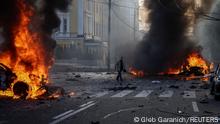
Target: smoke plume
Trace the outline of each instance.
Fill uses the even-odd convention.
[[[187,30],[190,24],[188,19],[185,14],[190,6],[187,4],[182,4],[182,8],[176,5],[176,0],[145,0],[145,6],[150,12],[148,22],[151,24],[149,32],[145,36],[142,41],[139,45],[137,49],[134,65],[135,68],[142,70],[149,74],[156,74],[162,72],[167,72],[169,68],[175,69],[180,68],[183,63],[186,59],[187,55],[195,50],[200,50],[195,43],[190,40],[187,36]]]
[[[219,63],[220,61],[220,56],[219,52],[220,44],[220,34],[219,36],[220,30],[220,1],[216,1],[213,5],[210,12],[209,16],[214,18],[212,19],[204,19],[199,23],[198,28],[198,35],[200,42],[201,40],[201,45],[205,48],[206,48],[203,52],[206,57],[211,61],[217,63]]]

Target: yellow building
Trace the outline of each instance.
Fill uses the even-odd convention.
[[[69,8],[69,11],[65,13],[61,12],[57,12],[61,22],[60,26],[56,33],[54,33],[54,37],[57,42],[57,46],[56,55],[57,59],[71,59],[76,61],[74,62],[84,63],[88,63],[92,65],[106,65],[107,53],[108,26],[108,0],[97,0],[99,1],[91,0],[72,0],[72,3]]]

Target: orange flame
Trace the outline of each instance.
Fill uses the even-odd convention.
[[[40,36],[36,33],[31,31],[31,26],[30,24],[32,20],[30,19],[33,17],[34,13],[34,9],[30,6],[25,3],[24,0],[17,0],[17,6],[19,7],[20,13],[20,22],[17,23],[13,30],[13,35],[14,39],[13,40],[12,38],[15,51],[15,52],[8,51],[1,54],[0,55],[0,62],[7,66],[16,74],[17,78],[12,84],[10,88],[6,91],[0,91],[0,95],[13,97],[15,98],[18,96],[15,96],[12,90],[14,85],[17,81],[21,81],[25,83],[29,86],[28,97],[26,98],[35,98],[38,96],[43,94],[46,90],[40,88],[43,84],[49,82],[45,79],[48,77],[48,70],[49,68],[45,66],[44,53],[45,52],[42,45]]]
[[[183,73],[184,71],[188,71],[190,72],[192,67],[199,67],[197,68],[201,69],[201,73],[204,74],[208,74],[213,67],[213,64],[209,64],[199,53],[195,52],[194,52],[190,54],[186,60],[185,64],[184,64],[179,68],[169,68],[168,71],[164,72],[158,73],[158,75],[177,75]],[[130,67],[129,70],[130,74],[131,74],[137,77],[143,77],[145,75],[143,71],[135,69],[136,68]],[[200,71],[199,69],[198,71]]]
[[[144,77],[144,72],[140,70],[138,70],[132,67],[129,68],[129,73],[135,76],[136,77]]]
[[[208,73],[210,68],[208,64],[204,59],[205,58],[202,58],[199,54],[194,52],[195,53],[193,53],[189,56],[187,60],[188,62],[187,70],[188,69],[191,67],[198,67],[202,69],[202,73],[205,74],[207,74]]]

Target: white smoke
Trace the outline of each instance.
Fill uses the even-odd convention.
[[[198,23],[197,34],[199,40],[201,45],[202,45],[203,49],[203,53],[204,57],[205,57],[212,62],[219,63],[220,63],[220,20],[211,19],[202,19],[202,17],[200,23]],[[216,19],[220,19],[220,1],[216,1],[213,5],[210,11],[210,17],[215,17]]]

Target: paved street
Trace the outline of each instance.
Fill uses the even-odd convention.
[[[19,101],[3,100],[0,104],[0,124],[14,124],[18,123],[29,124],[31,123],[36,124],[42,123],[43,124],[99,124],[134,124],[134,116],[139,118],[144,117],[152,118],[165,117],[189,117],[193,116],[200,117],[206,116],[211,117],[218,117],[220,109],[219,102],[215,101],[213,97],[209,95],[209,91],[205,82],[197,80],[185,81],[183,80],[154,78],[136,79],[126,74],[125,80],[121,85],[114,80],[116,74],[98,73],[74,73],[55,73],[51,75],[53,81],[53,85],[65,87],[66,95],[58,100],[37,100]]]
[[[220,27],[220,0],[0,0],[0,9],[0,124],[140,124],[144,123],[163,124],[220,124]]]

